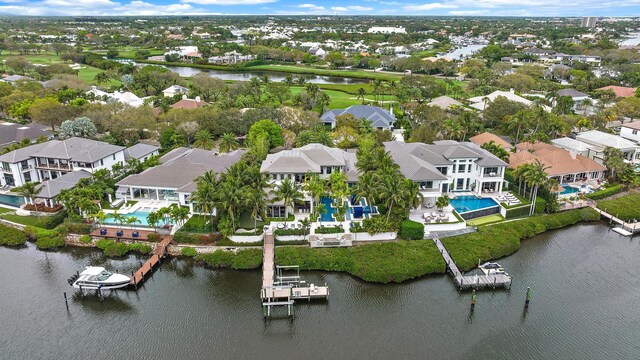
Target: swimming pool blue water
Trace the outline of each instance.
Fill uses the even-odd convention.
[[[333,201],[330,197],[321,197],[320,202],[320,203],[324,205],[324,210],[320,215],[320,220],[323,222],[331,222],[335,221],[333,217],[334,212],[335,214],[335,209],[331,205]]]
[[[25,203],[24,199],[23,197],[4,194],[0,194],[0,204],[6,205],[18,208],[19,207]]]
[[[459,196],[454,199],[450,200],[450,203],[458,213],[464,213],[497,206],[499,204],[494,200],[490,198],[481,198],[474,196]]]
[[[576,193],[580,190],[577,188],[566,185],[562,185],[563,191],[559,193],[561,194],[559,195],[567,195]]]
[[[131,213],[125,214],[120,214],[122,215],[124,219],[128,218],[132,216],[136,217],[140,222],[132,225],[135,226],[150,226],[147,222],[147,217],[149,214],[149,212],[143,211],[136,211]],[[112,218],[114,217],[109,216],[104,220],[103,224],[119,225],[121,225]],[[127,226],[125,221],[123,221],[123,226]]]

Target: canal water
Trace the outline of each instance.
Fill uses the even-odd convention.
[[[282,72],[263,72],[253,71],[249,72],[231,71],[226,71],[203,69],[189,67],[167,66],[162,65],[166,68],[178,74],[182,77],[191,77],[199,73],[204,72],[208,73],[211,77],[216,77],[223,80],[242,81],[248,81],[252,78],[266,75],[274,82],[280,82],[284,81],[286,76],[292,76],[294,80],[300,77],[305,77],[306,81],[310,83],[325,84],[360,84],[369,83],[370,79],[363,79],[342,77],[330,76],[322,76],[306,74],[293,74]]]
[[[555,231],[524,241],[520,252],[499,261],[515,277],[511,291],[480,291],[474,314],[469,312],[470,294],[456,291],[449,276],[441,275],[395,285],[367,284],[348,275],[335,273],[302,273],[313,283],[327,283],[332,291],[329,303],[298,304],[295,319],[263,320],[258,299],[261,282],[259,271],[209,270],[178,259],[166,262],[138,292],[121,291],[102,300],[92,296],[71,298],[69,312],[64,308],[63,291],[72,292],[65,279],[86,264],[105,266],[129,274],[141,261],[134,256],[121,260],[109,260],[94,250],[74,249],[50,253],[37,251],[31,246],[20,250],[0,248],[0,291],[2,302],[0,309],[0,358],[5,359],[246,359],[580,359],[640,359],[640,239],[621,238],[602,224],[593,224]],[[533,295],[528,311],[523,310],[526,286],[532,287]]]

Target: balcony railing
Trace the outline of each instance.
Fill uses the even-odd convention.
[[[69,164],[51,164],[47,163],[43,164],[41,163],[36,165],[37,168],[45,169],[49,169],[68,170],[73,170],[71,165]]]
[[[485,177],[499,177],[502,175],[498,172],[483,172],[482,175],[483,179]]]

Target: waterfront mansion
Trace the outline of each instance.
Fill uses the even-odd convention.
[[[416,143],[407,143],[395,141],[384,143],[385,148],[399,166],[404,176],[420,185],[421,192],[425,198],[434,198],[449,192],[473,192],[477,194],[488,193],[501,193],[504,185],[504,173],[508,164],[476,144],[469,142],[460,142],[449,140],[437,141],[432,144]]]
[[[0,156],[0,186],[17,187],[33,181],[42,182],[60,177],[74,171],[84,170],[91,173],[100,169],[109,169],[118,162],[125,163],[125,148],[98,141],[76,137],[63,140],[54,140],[32,145],[12,151]]]

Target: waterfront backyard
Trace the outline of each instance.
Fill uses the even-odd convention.
[[[176,359],[187,353],[194,359],[207,358],[213,353],[222,358],[302,356],[308,359],[343,358],[420,358],[428,351],[433,359],[465,359],[471,357],[498,359],[532,358],[635,359],[640,336],[634,329],[640,318],[640,310],[633,306],[639,280],[617,276],[621,273],[638,273],[640,251],[634,241],[623,240],[603,224],[587,224],[549,232],[524,241],[518,252],[499,261],[516,279],[511,290],[479,294],[474,313],[469,312],[470,293],[458,293],[448,275],[437,275],[402,284],[379,285],[366,283],[339,273],[304,272],[305,279],[316,284],[328,284],[332,289],[330,305],[302,303],[296,306],[296,320],[263,320],[255,298],[262,279],[259,271],[211,270],[198,266],[190,259],[174,259],[162,265],[149,283],[136,293],[125,291],[106,296],[104,301],[90,295],[84,299],[72,294],[65,279],[88,262],[124,273],[134,270],[140,262],[136,256],[110,260],[94,250],[71,248],[51,253],[37,252],[32,245],[20,250],[0,248],[0,271],[17,275],[16,283],[0,282],[5,301],[0,316],[1,345],[6,358],[51,358],[84,359],[89,346],[95,358],[130,357],[135,353],[154,353],[156,359]],[[526,312],[523,308],[526,287],[533,289],[531,305]],[[144,323],[146,330],[135,336],[121,329],[134,329]],[[62,294],[70,294],[69,313],[65,308]],[[65,336],[54,339],[46,334],[64,332]],[[367,337],[347,336],[368,330]],[[99,334],[93,331],[96,323],[101,324]]]

